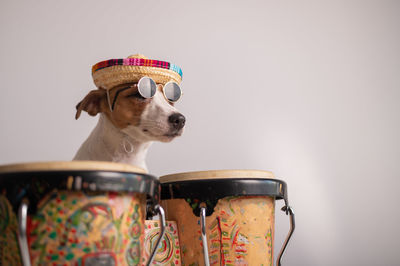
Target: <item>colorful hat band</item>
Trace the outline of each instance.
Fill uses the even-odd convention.
[[[171,70],[179,74],[182,79],[182,71],[180,67],[171,63],[163,61],[149,59],[137,58],[126,58],[124,59],[112,59],[104,61],[102,61],[96,64],[92,67],[92,74],[99,70],[109,67],[121,65],[124,66],[136,66],[153,67],[167,69]]]

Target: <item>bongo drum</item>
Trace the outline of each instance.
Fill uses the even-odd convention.
[[[294,229],[294,213],[288,203],[287,192],[287,186],[285,182],[274,178],[272,172],[251,170],[217,170],[174,174],[160,177],[161,187],[161,204],[164,208],[168,220],[177,221],[181,253],[182,265],[273,265],[273,250],[275,218],[275,200],[283,199],[286,205],[281,209],[290,216],[290,230],[283,245],[277,260],[277,265],[281,265],[281,258]]]
[[[164,212],[159,205],[160,184],[156,177],[146,174],[144,170],[129,165],[106,162],[74,161],[70,162],[54,162],[19,164],[0,166],[0,265],[140,265],[144,242],[146,201],[149,197],[153,215],[159,214],[161,231],[156,247],[163,237],[165,226]],[[152,252],[147,265],[151,264],[156,248]]]

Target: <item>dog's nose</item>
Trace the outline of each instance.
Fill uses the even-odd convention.
[[[185,118],[182,114],[178,113],[175,113],[169,116],[169,122],[173,127],[174,129],[179,130],[183,128],[185,124]]]

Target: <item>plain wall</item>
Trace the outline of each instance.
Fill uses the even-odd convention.
[[[400,216],[398,211],[400,156],[400,90],[400,1],[101,1],[19,1],[1,0],[0,5],[0,93],[0,164],[8,163],[47,160],[70,160],[98,120],[84,113],[78,121],[74,120],[76,104],[94,87],[91,76],[91,66],[99,61],[141,53],[151,58],[169,61],[182,67],[184,96],[176,106],[187,118],[186,130],[183,136],[168,144],[155,143],[151,148],[147,159],[150,172],[157,175],[186,171],[216,169],[260,169],[273,171],[277,177],[286,181],[289,188],[289,200],[296,213],[297,228],[283,261],[284,265],[399,265]],[[277,204],[275,246],[277,254],[289,226],[288,217],[278,209],[283,205],[279,200]]]

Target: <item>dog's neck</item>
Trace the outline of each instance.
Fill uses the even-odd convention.
[[[86,160],[109,161],[131,164],[142,168],[147,171],[147,168],[145,160],[148,149],[152,143],[151,141],[144,141],[127,135],[113,125],[105,115],[101,114],[97,125],[87,139],[81,146],[73,160]]]

